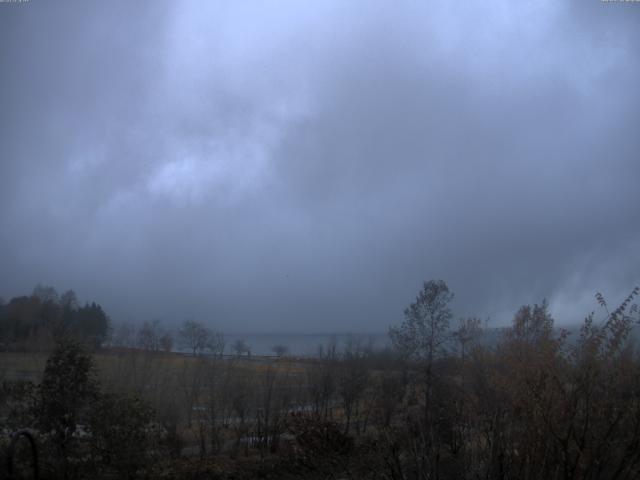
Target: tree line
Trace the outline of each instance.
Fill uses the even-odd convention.
[[[168,356],[151,349],[131,349],[115,354],[96,371],[76,348],[62,343],[50,358],[40,385],[4,382],[0,404],[0,419],[17,427],[31,426],[45,433],[46,452],[64,451],[69,465],[57,462],[51,453],[47,464],[57,479],[63,471],[70,479],[116,475],[132,478],[358,478],[375,480],[478,479],[632,479],[640,477],[640,357],[631,335],[639,320],[634,299],[640,292],[636,287],[620,305],[612,307],[598,294],[599,312],[588,315],[576,333],[557,328],[546,303],[522,306],[495,342],[486,342],[487,331],[476,317],[455,320],[452,308],[453,293],[443,280],[424,282],[414,302],[405,309],[403,321],[390,327],[391,348],[379,350],[355,337],[340,346],[333,341],[319,348],[315,358],[304,361],[283,357],[270,360],[211,355],[199,325],[182,324],[183,343],[193,334],[191,356]],[[79,379],[78,396],[64,396],[69,379]],[[46,406],[49,399],[57,399],[52,406]]]
[[[31,295],[13,297],[6,303],[0,299],[0,342],[6,349],[17,348],[26,348],[41,349],[53,345],[55,341],[65,338],[77,338],[96,347],[104,343],[109,336],[111,320],[100,305],[95,302],[80,304],[74,291],[70,289],[61,295],[52,287],[37,285]]]

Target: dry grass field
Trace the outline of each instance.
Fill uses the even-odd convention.
[[[0,352],[0,381],[5,380],[28,380],[38,382],[42,376],[48,355],[44,353],[8,352]]]
[[[133,376],[146,375],[148,381],[150,373],[157,374],[161,373],[164,378],[178,377],[186,370],[195,365],[201,358],[179,353],[150,352],[135,349],[104,349],[94,353],[94,360],[100,379],[108,384]],[[7,380],[26,380],[38,383],[42,377],[48,356],[47,352],[0,352],[0,381]],[[301,374],[305,372],[305,362],[295,359],[254,356],[250,358],[238,358],[227,357],[223,360],[209,360],[210,365],[220,364],[224,362],[234,362],[238,368],[259,374],[275,368],[279,372],[286,371],[290,374]]]

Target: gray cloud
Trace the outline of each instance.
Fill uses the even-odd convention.
[[[0,291],[6,297],[30,290],[37,281],[76,289],[82,298],[99,300],[115,319],[160,317],[173,322],[193,315],[229,331],[274,331],[383,330],[398,319],[426,278],[445,278],[457,294],[455,309],[459,315],[478,314],[504,323],[519,305],[548,297],[559,320],[573,322],[593,308],[592,293],[600,290],[616,301],[640,281],[638,191],[640,139],[636,133],[639,116],[640,9],[628,4],[549,2],[522,5],[506,2],[367,4],[330,3],[285,5],[188,2],[155,4],[34,2],[3,5],[0,10],[1,110],[0,241]]]

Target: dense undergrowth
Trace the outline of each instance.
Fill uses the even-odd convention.
[[[627,479],[640,478],[640,357],[629,337],[638,319],[635,288],[624,303],[610,312],[604,298],[598,296],[603,318],[587,317],[576,335],[556,328],[545,304],[522,307],[494,346],[482,341],[482,322],[467,318],[451,329],[450,292],[444,282],[426,282],[415,302],[406,310],[404,323],[391,329],[394,351],[377,352],[354,340],[341,350],[329,345],[313,362],[301,363],[285,359],[257,361],[200,356],[175,358],[170,369],[161,353],[130,351],[116,355],[110,369],[96,368],[92,355],[76,342],[63,340],[50,355],[40,383],[4,381],[0,395],[3,459],[11,460],[14,471],[30,479],[32,464],[27,442],[21,438],[10,456],[11,432],[27,428],[36,439],[40,478],[163,478],[240,479],[250,478],[475,479]]]

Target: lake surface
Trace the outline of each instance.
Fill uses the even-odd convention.
[[[297,334],[276,333],[272,334],[225,334],[226,347],[225,354],[233,353],[232,346],[238,340],[242,340],[247,344],[254,355],[274,355],[273,348],[276,344],[286,346],[290,355],[299,356],[311,356],[316,355],[321,344],[325,349],[334,342],[337,346],[338,351],[342,350],[348,341],[359,341],[363,346],[371,344],[376,349],[383,348],[391,344],[386,333],[357,333]]]
[[[374,349],[389,347],[391,343],[387,333],[374,332],[372,333],[341,333],[301,334],[279,333],[267,334],[263,333],[243,334],[225,334],[225,354],[232,354],[234,341],[243,340],[247,344],[254,355],[274,355],[273,349],[274,345],[283,345],[287,347],[289,355],[298,356],[316,356],[321,345],[325,349],[334,342],[337,347],[337,351],[341,353],[348,341],[360,341],[362,346],[371,344]],[[495,347],[504,332],[505,328],[487,328],[481,338],[481,343],[488,347]],[[570,333],[567,343],[571,344],[579,338],[579,327],[574,325],[565,327]],[[634,326],[631,332],[630,339],[636,345],[640,345],[640,335],[638,326]],[[447,346],[454,351],[457,346],[454,342]]]

